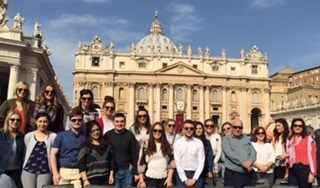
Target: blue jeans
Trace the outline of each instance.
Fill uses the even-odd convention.
[[[308,183],[308,178],[310,171],[309,166],[298,164],[294,164],[289,170],[288,184],[290,185],[294,185],[305,188],[309,187],[311,188],[312,186],[312,184]]]
[[[130,188],[132,184],[133,176],[132,171],[128,169],[124,169],[126,170],[118,170],[115,174],[115,180],[116,182],[115,187],[118,188]]]

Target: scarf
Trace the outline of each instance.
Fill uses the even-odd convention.
[[[40,112],[47,112],[50,118],[50,122],[54,122],[56,118],[57,114],[56,111],[56,107],[55,109],[54,105],[46,106],[47,105],[36,104],[34,108],[33,114],[30,120],[30,128],[29,132],[30,131],[36,130],[36,124],[35,126],[36,119],[35,119],[37,114]],[[48,128],[49,130],[49,127]]]

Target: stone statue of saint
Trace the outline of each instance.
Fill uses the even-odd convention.
[[[180,43],[179,46],[179,52],[182,56],[183,53],[183,50],[184,48],[182,43]]]
[[[222,53],[222,58],[226,58],[226,50],[224,48],[221,53]]]
[[[240,53],[242,59],[244,59],[246,55],[245,51],[244,50],[243,48]]]
[[[210,56],[210,49],[207,47],[206,46],[205,52],[205,56],[208,57]]]
[[[191,56],[192,54],[192,50],[190,45],[188,45],[187,50],[187,54]]]
[[[14,18],[14,29],[21,31],[22,31],[22,26],[25,20],[25,19],[21,17],[19,13],[17,13],[17,14]]]
[[[83,44],[81,40],[80,40],[78,44],[78,51],[81,51],[83,47]]]
[[[40,25],[37,21],[34,26],[34,30],[33,35],[35,37],[41,38],[42,36],[42,34],[40,30],[41,23]]]
[[[8,6],[7,1],[0,0],[0,27],[6,26],[6,25],[8,21],[7,17],[6,19],[6,14]]]
[[[131,43],[131,52],[135,52],[136,50],[135,44],[133,43]]]
[[[114,51],[115,46],[113,42],[111,40],[110,45],[110,51]]]
[[[198,55],[200,56],[204,55],[202,53],[202,48],[200,46],[198,49]]]

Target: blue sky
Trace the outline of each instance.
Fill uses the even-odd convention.
[[[199,1],[187,0],[106,0],[17,0],[9,2],[9,8],[7,14],[10,20],[9,25],[13,25],[12,18],[18,13],[26,19],[23,28],[25,35],[32,35],[34,22],[39,22],[45,39],[44,43],[48,45],[53,54],[51,58],[55,70],[71,103],[72,99],[74,56],[79,40],[86,44],[90,43],[95,35],[99,36],[106,45],[113,41],[116,51],[128,51],[132,42],[136,43],[145,36],[149,34],[151,24],[154,20],[154,13],[156,9],[159,14],[159,19],[162,24],[165,35],[173,40],[177,46],[181,41],[186,45],[190,44],[194,52],[200,45],[203,49],[208,46],[211,50],[211,56],[220,56],[223,48],[227,50],[227,56],[233,58],[239,58],[241,49],[249,52],[253,45],[257,45],[262,53],[267,53],[269,60],[270,75],[283,69],[288,66],[298,71],[320,65],[320,26],[319,22],[320,16],[320,0],[303,1],[291,0],[206,0]]]

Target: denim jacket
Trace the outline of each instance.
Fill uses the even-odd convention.
[[[10,156],[7,155],[9,152],[11,146],[10,145],[10,139],[9,133],[3,133],[1,130],[0,133],[0,175],[3,174],[6,168],[7,163],[8,159]],[[16,154],[20,172],[22,171],[22,167],[24,155],[25,146],[24,141],[24,136],[20,133],[19,132],[16,138],[17,148]]]

